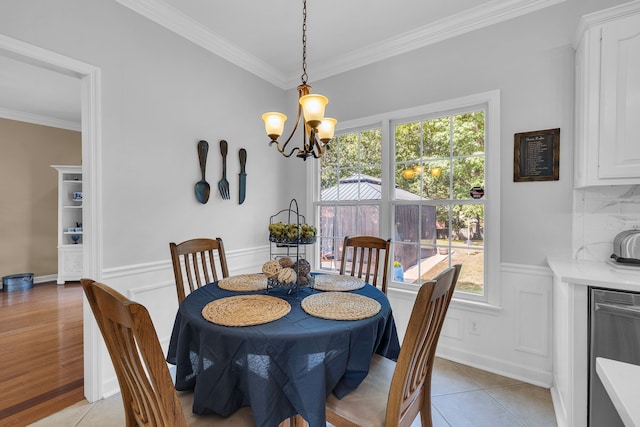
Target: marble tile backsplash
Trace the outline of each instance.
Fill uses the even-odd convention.
[[[634,228],[640,228],[640,186],[616,186],[602,187],[574,190],[573,227],[572,233],[573,239],[573,255],[576,259],[605,261],[609,258],[613,250],[613,239],[621,231]]]

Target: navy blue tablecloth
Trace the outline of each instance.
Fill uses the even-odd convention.
[[[216,299],[252,292],[237,293],[223,290],[213,283],[190,293],[180,306],[176,318],[166,361],[176,365],[176,389],[181,390],[194,390],[193,412],[197,414],[216,413],[226,417],[242,406],[251,406],[258,427],[275,427],[282,421],[298,413],[313,427],[325,427],[325,399],[332,391],[340,398],[356,388],[367,375],[371,358],[376,352],[395,361],[399,352],[399,343],[390,305],[385,295],[379,290],[369,285],[354,292],[377,300],[382,306],[380,313],[368,319],[353,321],[338,321],[315,318],[305,313],[299,305],[303,298],[319,291],[303,289],[289,293],[277,288],[268,294],[286,299],[291,305],[291,312],[277,321],[255,326],[241,327],[227,327],[214,324],[204,319],[200,313],[205,305]]]

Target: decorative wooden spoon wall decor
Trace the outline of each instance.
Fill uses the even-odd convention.
[[[204,140],[200,140],[197,145],[199,161],[202,179],[195,184],[195,194],[198,201],[203,204],[207,203],[210,193],[210,187],[209,183],[205,181],[206,160],[208,152],[209,147],[208,142]]]

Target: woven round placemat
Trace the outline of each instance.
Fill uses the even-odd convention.
[[[365,286],[365,282],[363,279],[347,275],[342,275],[323,274],[319,275],[314,275],[315,280],[314,289],[324,291],[350,291],[360,289]]]
[[[267,287],[267,277],[263,274],[241,274],[221,279],[218,282],[218,287],[226,290],[240,292],[265,290]]]
[[[290,312],[291,308],[290,304],[286,301],[280,298],[266,295],[241,295],[218,299],[207,304],[202,311],[202,316],[210,322],[225,326],[247,326],[263,324],[280,319]]]
[[[377,314],[381,309],[380,303],[371,298],[356,294],[340,292],[324,292],[311,295],[302,300],[301,306],[305,312],[312,316],[325,319],[338,320],[358,320],[368,318]]]

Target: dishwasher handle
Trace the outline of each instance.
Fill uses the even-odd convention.
[[[595,311],[610,312],[608,313],[623,315],[629,317],[640,319],[640,306],[632,305],[625,305],[606,303],[595,303]]]

